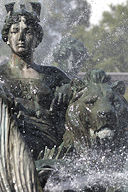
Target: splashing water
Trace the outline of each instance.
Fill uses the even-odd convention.
[[[115,154],[114,153],[112,157],[111,154],[108,158],[109,151],[106,153],[100,151],[94,150],[89,150],[89,151],[84,149],[84,151],[80,152],[80,156],[75,154],[61,162],[58,162],[55,166],[55,170],[49,178],[45,187],[45,191],[52,192],[60,192],[68,190],[75,191],[86,191],[91,190],[88,192],[100,192],[104,192],[108,191],[113,192],[117,190],[120,190],[126,192],[128,191],[128,160],[126,160],[125,164],[123,169],[121,168],[123,163],[122,160],[121,156]],[[121,155],[125,156],[123,150],[121,154]]]

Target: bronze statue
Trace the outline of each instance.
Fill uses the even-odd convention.
[[[82,154],[82,163],[78,164],[85,167],[84,171],[86,176],[86,169],[91,171],[105,173],[109,172],[110,174],[113,173],[117,174],[123,172],[126,161],[128,149],[127,127],[128,125],[128,103],[123,96],[125,92],[125,86],[123,81],[112,82],[110,77],[104,71],[100,70],[93,70],[86,74],[83,80],[76,79],[72,80],[71,84],[71,88],[73,92],[73,95],[66,112],[66,128],[67,130],[64,135],[64,139],[66,147],[74,144],[75,154],[71,162],[74,166],[73,160],[78,156],[78,160],[76,163],[80,161]],[[85,186],[79,191],[99,192],[101,191],[120,192],[124,191],[124,186],[119,185],[118,187],[109,181],[107,187],[103,182],[101,178],[101,184],[97,182],[91,183],[91,186]],[[80,190],[74,190],[74,186],[70,189],[74,191],[78,191]],[[77,170],[74,170],[75,173],[77,176]],[[95,177],[93,174],[92,178]],[[79,173],[81,169],[78,172]]]
[[[37,192],[41,190],[33,159],[37,160],[38,156],[43,157],[44,151],[46,146],[50,149],[54,147],[58,147],[61,143],[65,129],[64,125],[66,108],[69,99],[65,92],[67,86],[66,85],[70,80],[62,71],[57,68],[49,66],[44,66],[36,65],[33,60],[33,54],[34,50],[42,40],[43,36],[43,30],[39,23],[39,19],[41,7],[40,3],[31,2],[28,10],[24,4],[19,5],[19,11],[15,10],[15,3],[12,3],[5,5],[7,12],[7,16],[2,31],[2,37],[3,39],[11,49],[12,55],[9,62],[0,66],[0,93],[1,99],[0,103],[1,109],[0,145],[0,190],[3,192],[19,192],[23,191],[26,192]]]
[[[91,72],[87,73],[85,77],[82,81],[77,79],[72,82],[73,96],[68,107],[66,114],[66,123],[67,131],[64,136],[65,140],[71,143],[75,141],[79,141],[83,145],[89,148],[99,149],[101,148],[105,153],[106,149],[110,149],[110,150],[112,155],[114,150],[120,157],[124,158],[127,147],[127,140],[126,136],[128,121],[128,103],[123,96],[125,92],[125,86],[124,82],[120,81],[112,83],[110,76],[106,75],[105,71],[99,70],[92,70]],[[119,148],[122,148],[121,153],[122,153],[124,149],[124,157],[119,153]],[[124,163],[122,160],[122,167]]]
[[[25,8],[25,5],[20,5],[20,8],[18,12],[15,11],[15,3],[10,4],[6,5],[7,12],[8,12],[2,32],[3,39],[10,47],[12,51],[12,55],[10,61],[6,64],[0,67],[0,75],[1,79],[4,83],[14,98],[18,113],[20,113],[18,116],[18,126],[24,138],[30,149],[33,154],[34,159],[36,160],[41,150],[42,152],[46,146],[51,149],[54,145],[58,146],[62,142],[62,138],[64,131],[64,116],[63,107],[64,103],[58,103],[57,98],[57,94],[55,100],[54,95],[55,91],[61,86],[70,82],[69,78],[61,71],[57,68],[50,66],[44,66],[36,65],[33,60],[33,54],[34,50],[39,44],[42,40],[43,36],[43,32],[42,28],[39,23],[39,17],[41,8],[39,3],[30,3],[32,8],[31,12]],[[54,101],[55,104],[53,104],[53,99]]]
[[[113,84],[108,77],[103,71],[93,71],[87,75],[83,81],[77,79],[72,81],[59,69],[51,66],[44,66],[36,65],[33,60],[33,54],[34,50],[39,44],[43,37],[43,30],[39,23],[39,19],[41,7],[39,3],[30,2],[31,11],[27,9],[24,4],[19,5],[19,11],[15,10],[15,3],[6,4],[7,15],[2,32],[2,39],[11,47],[12,55],[9,62],[0,66],[0,125],[0,190],[3,192],[43,192],[44,182],[42,188],[36,170],[34,161],[37,160],[39,155],[43,157],[46,147],[56,154],[57,147],[61,146],[67,148],[70,142],[71,147],[74,141],[79,141],[83,144],[90,147],[94,146],[100,143],[110,145],[112,140],[116,143],[113,147],[120,145],[124,146],[125,140],[125,129],[128,122],[128,105],[123,96],[125,88],[122,82]],[[68,130],[65,133],[65,122]]]

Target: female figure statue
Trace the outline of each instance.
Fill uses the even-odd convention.
[[[61,71],[55,67],[47,66],[40,66],[35,64],[33,60],[33,54],[34,50],[42,40],[43,36],[43,30],[39,23],[39,19],[41,7],[39,3],[34,3],[30,2],[31,11],[26,9],[25,5],[20,5],[19,11],[15,11],[15,3],[6,4],[7,15],[2,32],[2,38],[8,45],[11,48],[12,54],[10,61],[6,64],[0,66],[0,73],[1,87],[0,94],[1,98],[0,104],[1,108],[0,127],[0,181],[0,191],[19,192],[23,191],[26,192],[38,192],[37,185],[38,181],[36,175],[35,167],[31,155],[33,155],[34,160],[38,159],[39,152],[44,151],[45,145],[49,148],[60,145],[64,131],[65,112],[68,101],[67,97],[65,102],[63,96],[63,102],[60,94],[55,94],[56,90],[62,89],[60,87],[70,82],[69,78]],[[31,154],[29,152],[31,149]],[[27,145],[29,149],[28,151]]]
[[[60,111],[50,111],[50,107],[53,99],[54,99],[54,93],[56,89],[64,84],[69,82],[69,78],[61,71],[57,68],[49,66],[40,66],[35,64],[33,60],[33,55],[34,49],[38,46],[41,41],[43,37],[43,32],[42,28],[39,24],[40,4],[36,3],[31,3],[32,11],[31,13],[26,9],[24,5],[20,5],[20,10],[17,12],[13,11],[14,3],[6,5],[8,13],[2,32],[2,36],[4,41],[10,46],[12,53],[11,59],[7,64],[0,67],[0,75],[1,79],[4,83],[14,98],[17,108],[19,114],[18,119],[18,126],[26,141],[33,154],[34,158],[36,159],[41,149],[43,150],[44,146],[51,148],[55,145],[59,145],[62,141],[61,139],[64,132],[64,128],[62,124],[64,118],[62,114],[59,113],[63,113],[63,106],[57,108]],[[57,115],[61,116],[61,119],[57,118],[59,116]],[[57,119],[59,120],[56,122]]]

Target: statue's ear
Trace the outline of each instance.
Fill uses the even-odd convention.
[[[122,95],[124,95],[126,87],[125,89],[125,83],[122,81],[117,81],[113,83],[112,88],[114,90],[117,92],[118,92]]]
[[[38,38],[36,37],[35,36],[35,40],[34,47],[32,48],[37,48],[40,43]]]
[[[40,25],[40,31],[37,32],[36,40],[35,47],[35,48],[38,47],[38,46],[41,42],[43,38],[44,32],[43,34],[43,30]]]
[[[36,39],[35,48],[37,48],[40,42]]]

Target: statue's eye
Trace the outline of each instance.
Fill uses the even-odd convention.
[[[120,103],[119,98],[114,98],[112,102],[112,105],[116,106],[114,107],[119,107],[120,105]]]
[[[92,105],[96,102],[97,98],[98,97],[93,97],[95,98],[91,98],[85,101],[85,104]]]
[[[27,29],[26,30],[26,34],[32,34],[32,30],[29,28]]]
[[[11,33],[18,33],[19,29],[17,28],[13,28],[11,31]]]

